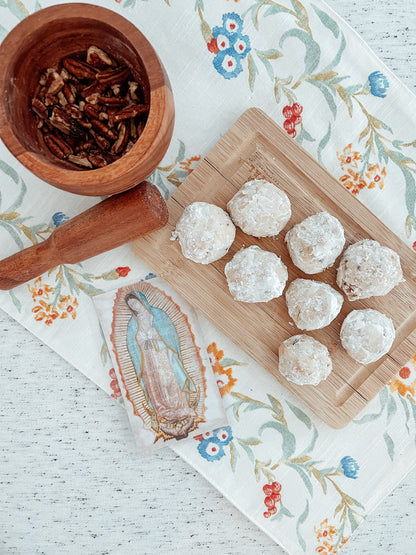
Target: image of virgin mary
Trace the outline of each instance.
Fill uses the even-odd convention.
[[[197,426],[198,416],[195,409],[199,401],[199,391],[186,369],[181,349],[180,337],[169,315],[162,309],[151,305],[143,292],[137,291],[132,291],[123,298],[131,313],[131,317],[127,325],[127,349],[136,372],[138,382],[144,393],[147,405],[146,409],[151,416],[152,429],[166,438],[183,439]]]

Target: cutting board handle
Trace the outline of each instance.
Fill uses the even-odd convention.
[[[82,261],[117,247],[136,238],[142,237],[163,227],[168,222],[168,212],[165,201],[157,188],[149,182],[145,181],[135,187],[125,192],[112,196],[66,222],[55,229],[48,239],[0,261],[0,289],[7,290],[26,282],[60,264],[74,264]]]

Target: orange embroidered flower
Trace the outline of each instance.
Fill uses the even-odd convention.
[[[411,360],[408,365],[401,368],[394,378],[390,381],[390,389],[392,392],[397,391],[401,396],[405,397],[409,392],[411,396],[415,397],[416,393],[416,354]]]
[[[317,538],[319,545],[315,548],[315,552],[324,555],[335,554],[346,544],[350,537],[343,537],[338,546],[337,543],[339,531],[335,526],[329,525],[328,518],[323,521],[322,521],[319,527],[314,527]]]
[[[200,155],[196,156],[193,156],[184,161],[180,162],[179,166],[189,174],[194,170],[198,162],[200,161],[201,157]]]
[[[384,179],[386,176],[386,168],[381,169],[378,163],[369,166],[366,176],[369,181],[368,186],[369,190],[378,186],[380,190],[384,188]]]
[[[43,321],[47,326],[51,325],[55,319],[59,317],[59,312],[48,303],[47,304],[44,300],[40,300],[38,305],[35,306],[32,310],[34,317],[36,321]]]
[[[319,540],[323,538],[328,539],[332,541],[335,536],[337,532],[337,529],[333,526],[328,524],[328,518],[325,519],[325,520],[321,522],[320,527],[314,527],[317,538]]]
[[[358,164],[362,159],[362,155],[357,151],[352,151],[352,142],[344,148],[343,153],[337,152],[337,156],[341,163],[341,167],[344,171],[349,168],[358,168]]]
[[[33,285],[27,284],[29,290],[32,295],[33,302],[41,298],[49,301],[49,293],[53,292],[55,289],[47,284],[42,284],[42,279],[43,278],[39,277],[34,281]]]
[[[224,356],[224,352],[222,350],[218,350],[217,346],[215,342],[214,342],[208,346],[207,350],[210,356],[210,359],[214,373],[217,374],[217,383],[220,393],[222,397],[231,391],[231,390],[237,381],[237,379],[232,376],[232,367],[224,368],[221,363]]]
[[[57,305],[61,311],[60,319],[66,318],[70,315],[74,320],[77,315],[76,309],[79,305],[76,297],[72,299],[70,295],[65,296],[61,296],[59,301]]]
[[[354,194],[358,194],[360,190],[366,187],[366,183],[363,178],[359,174],[359,173],[352,170],[353,169],[348,169],[346,174],[341,177],[340,180],[343,185]]]

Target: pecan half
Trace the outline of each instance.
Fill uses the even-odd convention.
[[[46,94],[56,95],[63,87],[65,83],[62,77],[57,71],[53,70],[54,71],[50,72],[46,80],[45,86],[45,90]]]
[[[119,111],[114,117],[114,121],[118,122],[126,119],[133,118],[137,116],[148,112],[149,108],[147,105],[140,104],[136,105],[129,106]]]
[[[115,154],[120,154],[126,146],[129,139],[129,127],[123,122],[119,124],[118,129],[118,136],[114,144],[113,143],[112,152]]]
[[[75,136],[74,137],[82,135],[82,130],[74,119],[67,113],[62,109],[55,106],[52,111],[52,115],[49,119],[50,123],[56,128],[67,135]]]
[[[105,106],[112,107],[121,107],[126,106],[127,102],[128,103],[125,99],[117,97],[110,97],[102,95],[97,96],[97,102]]]
[[[124,66],[119,67],[114,69],[110,68],[106,70],[97,73],[96,78],[99,82],[104,84],[108,86],[116,84],[121,84],[128,79],[130,75],[130,71],[128,67]]]
[[[89,96],[97,93],[100,94],[106,89],[106,85],[96,80],[93,83],[82,90],[81,93],[84,98],[86,98]]]
[[[79,60],[69,57],[62,61],[64,68],[66,69],[76,77],[79,79],[94,79],[96,74],[95,69],[88,64]]]
[[[61,138],[48,133],[43,136],[45,143],[49,149],[54,155],[60,159],[66,158],[72,154],[72,150],[68,144],[63,140]]]
[[[69,104],[74,104],[76,100],[76,96],[77,92],[76,88],[74,84],[70,82],[66,83],[65,82],[63,89],[63,93]]]
[[[102,154],[97,151],[92,152],[88,154],[88,159],[94,167],[103,167],[107,165],[107,161]]]
[[[110,148],[111,144],[106,138],[101,135],[97,134],[94,133],[93,137],[98,147],[104,151],[108,151]]]
[[[72,154],[68,156],[68,160],[80,166],[91,168],[93,167],[91,163],[88,159],[86,154],[82,152],[74,156],[73,154]]]
[[[87,51],[87,63],[96,68],[100,69],[106,66],[110,66],[114,67],[118,64],[105,52],[95,45],[91,45]]]
[[[94,105],[90,104],[85,104],[84,107],[84,112],[89,118],[98,119],[99,117],[99,111]]]
[[[40,118],[44,119],[48,119],[49,115],[47,107],[37,98],[33,98],[32,101],[32,109]]]
[[[93,139],[89,139],[82,142],[76,146],[73,149],[75,153],[86,152],[88,152],[94,146],[94,142]]]
[[[93,129],[98,133],[103,136],[110,140],[115,140],[117,137],[116,133],[101,121],[97,119],[92,119],[91,121]]]

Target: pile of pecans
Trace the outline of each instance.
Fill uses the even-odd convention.
[[[89,169],[102,167],[113,162],[129,151],[144,130],[149,110],[142,83],[132,80],[131,70],[126,66],[119,64],[105,52],[92,44],[83,56],[66,57],[55,67],[48,68],[41,72],[38,88],[32,101],[32,110],[35,115],[40,139],[57,158],[64,159],[84,168]]]

